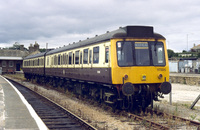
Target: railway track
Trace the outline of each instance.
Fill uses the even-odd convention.
[[[157,115],[162,117],[166,116],[168,119],[177,120],[181,121],[182,123],[185,122],[185,124],[197,127],[197,129],[200,129],[200,122],[195,121],[184,118],[174,115],[167,113],[165,113],[161,111],[149,109],[147,109],[147,113],[153,113]]]
[[[144,115],[146,116],[131,114],[133,113],[127,113],[127,115],[128,117],[137,121],[142,122],[141,124],[142,124],[146,127],[152,129],[166,130],[173,129],[195,129],[199,130],[200,128],[200,122],[195,121],[184,118],[174,115],[172,115],[168,113],[160,112],[162,111],[153,110],[149,108],[148,110],[147,108],[147,114],[151,115],[150,116]]]
[[[162,124],[158,123],[154,121],[152,121],[148,119],[147,120],[144,116],[140,116],[133,114],[129,114],[129,117],[134,119],[135,120],[142,122],[144,122],[142,123],[146,125],[145,126],[151,129],[167,130],[171,129],[169,127]]]
[[[52,101],[51,100],[36,93],[20,84],[12,80],[8,79],[22,94],[25,98],[31,105],[38,115],[50,130],[59,129],[59,130],[63,129],[64,130],[68,129],[75,130],[93,130],[97,129],[95,128],[89,124],[61,106]]]
[[[147,128],[154,129],[161,129],[163,130],[185,128],[189,126],[195,126],[196,129],[200,129],[200,122],[195,122],[197,121],[190,120],[180,117],[174,116],[176,115],[171,115],[167,113],[163,113],[163,112],[150,109],[147,109],[147,114],[151,116],[141,116],[135,115],[131,113],[126,113],[125,116],[131,118],[131,121],[135,120],[141,122],[139,123]],[[57,124],[55,125],[59,125],[59,119],[63,117],[62,116],[58,117],[51,117],[51,115],[48,116],[42,119],[44,122],[47,121],[47,124],[51,127],[53,128],[54,127],[52,123],[53,121],[54,118],[56,118],[57,120]],[[177,120],[182,123],[178,124],[180,125],[175,126],[174,123],[169,124],[171,123],[168,122],[176,122]],[[155,116],[157,116],[158,119],[155,120],[154,117]],[[89,128],[85,127],[87,128],[85,129],[91,129]],[[53,118],[51,121],[50,119],[52,118]],[[59,109],[62,108],[61,106]],[[163,119],[166,118],[168,119]],[[47,118],[51,118],[49,119]],[[154,112],[154,115],[153,114]]]

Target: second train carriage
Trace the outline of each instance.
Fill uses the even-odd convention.
[[[57,49],[44,53],[33,56],[26,57],[24,60],[24,69],[25,77],[29,79],[33,78],[37,78],[39,82],[48,82],[55,86],[62,86],[65,88],[71,88],[75,93],[88,95],[94,98],[112,105],[112,106],[119,107],[122,109],[146,108],[154,100],[158,100],[158,96],[162,97],[162,94],[168,94],[171,90],[171,86],[169,82],[169,69],[165,38],[161,35],[153,32],[153,27],[145,26],[126,26],[117,30],[89,39]],[[43,63],[37,63],[41,61]]]

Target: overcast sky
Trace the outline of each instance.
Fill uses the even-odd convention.
[[[200,0],[0,0],[0,47],[10,47],[16,42],[23,44],[27,47],[36,41],[39,43],[41,48],[45,48],[47,42],[49,48],[61,47],[70,43],[85,39],[88,37],[93,37],[97,34],[99,35],[104,33],[107,31],[112,31],[117,29],[121,26],[122,27],[129,25],[138,25],[153,26],[155,32],[162,34],[167,40],[167,47],[177,52],[180,51],[190,49],[195,44],[200,44]]]

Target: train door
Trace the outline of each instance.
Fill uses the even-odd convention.
[[[16,66],[16,71],[20,71],[20,65],[21,67],[20,63],[17,63]]]

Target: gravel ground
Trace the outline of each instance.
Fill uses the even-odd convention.
[[[141,124],[131,121],[127,121],[127,119],[122,116],[115,116],[109,112],[111,111],[109,110],[104,110],[98,107],[94,107],[94,106],[79,100],[77,98],[73,98],[72,94],[64,94],[57,91],[48,89],[43,87],[34,85],[27,82],[22,82],[20,81],[22,84],[48,97],[64,107],[70,110],[81,117],[85,120],[89,122],[100,129],[113,130],[113,129],[118,130],[123,130],[142,129],[146,129],[143,127],[139,125]],[[200,105],[200,101],[198,102],[198,106],[193,107],[196,108],[193,110],[189,109],[189,108],[191,104],[196,98],[200,93],[200,87],[198,86],[193,86],[178,84],[172,84],[172,98],[173,104],[169,106],[169,98],[168,94],[163,100],[162,98],[160,102],[155,102],[154,105],[155,107],[168,112],[184,117],[195,120],[200,122],[200,107],[197,107]],[[1,115],[0,117],[0,121],[2,121],[3,120]],[[0,113],[1,111],[1,106],[0,108]]]
[[[186,118],[200,122],[200,99],[194,107],[192,111],[190,108],[191,104],[193,103],[196,98],[200,95],[200,86],[193,86],[182,84],[172,84],[172,105],[169,105],[169,95],[165,95],[164,99],[160,99],[161,101],[162,102],[157,102],[155,103],[155,107],[159,107],[159,109],[170,112],[170,113],[178,115],[182,117]]]
[[[175,103],[179,103],[179,102],[183,104],[184,103],[189,104],[191,105],[196,98],[200,95],[200,86],[193,86],[182,84],[172,84],[172,101]],[[166,95],[164,99],[168,101],[169,101],[169,95]],[[200,106],[200,100],[199,100],[195,106]]]

